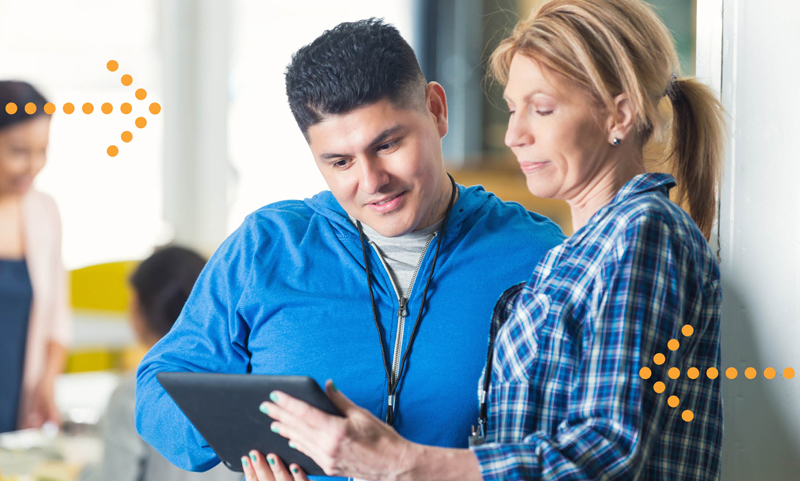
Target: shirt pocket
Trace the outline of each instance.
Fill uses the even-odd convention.
[[[525,293],[518,298],[513,314],[499,331],[495,346],[494,373],[499,383],[527,383],[530,379],[533,366],[540,354],[540,347],[541,331],[546,324],[551,308],[550,298],[541,293]]]

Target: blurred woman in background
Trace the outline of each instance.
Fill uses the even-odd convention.
[[[50,115],[45,113],[46,99],[30,84],[17,81],[0,81],[0,330],[0,432],[41,426],[46,422],[60,423],[60,416],[55,404],[54,381],[65,365],[66,348],[71,332],[66,277],[61,256],[61,219],[52,197],[33,189],[33,182],[46,163],[46,152],[49,140]]]
[[[135,427],[135,373],[128,373],[112,395],[104,420],[105,426],[104,455],[101,465],[87,467],[81,475],[81,481],[203,481],[240,481],[242,476],[231,472],[221,465],[205,473],[188,472],[174,466],[140,438]],[[138,341],[148,350],[170,330],[177,319],[200,273],[205,266],[206,260],[194,251],[172,245],[159,250],[141,263],[131,277],[130,321]]]

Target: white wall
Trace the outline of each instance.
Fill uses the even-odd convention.
[[[800,62],[796,59],[800,43],[800,4],[790,0],[699,0],[698,5],[698,75],[707,77],[710,84],[721,88],[721,97],[730,119],[730,132],[720,202],[718,245],[724,290],[722,328],[723,370],[734,366],[740,373],[736,380],[723,379],[725,429],[722,474],[723,481],[780,480],[800,480],[800,377],[788,380],[780,373],[788,366],[800,371],[800,203],[800,85]],[[746,367],[755,367],[760,374],[752,381],[742,375]],[[762,372],[772,366],[779,374],[768,381]]]

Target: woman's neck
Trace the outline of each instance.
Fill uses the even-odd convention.
[[[567,200],[571,211],[573,228],[573,232],[576,232],[585,225],[594,214],[610,202],[621,188],[634,177],[645,172],[642,161],[635,158],[628,161],[618,159],[608,163],[609,167],[602,170],[589,181],[586,186],[578,194]]]

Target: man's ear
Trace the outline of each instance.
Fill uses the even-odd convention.
[[[616,115],[616,120],[613,114],[608,114],[607,125],[608,136],[609,143],[615,138],[625,140],[631,133],[635,125],[636,117],[636,113],[632,104],[627,94],[623,93],[618,95],[614,98],[614,107]]]
[[[437,126],[440,138],[444,137],[448,131],[448,116],[446,95],[444,89],[439,83],[432,81],[428,85],[426,89],[426,110],[432,117]]]

